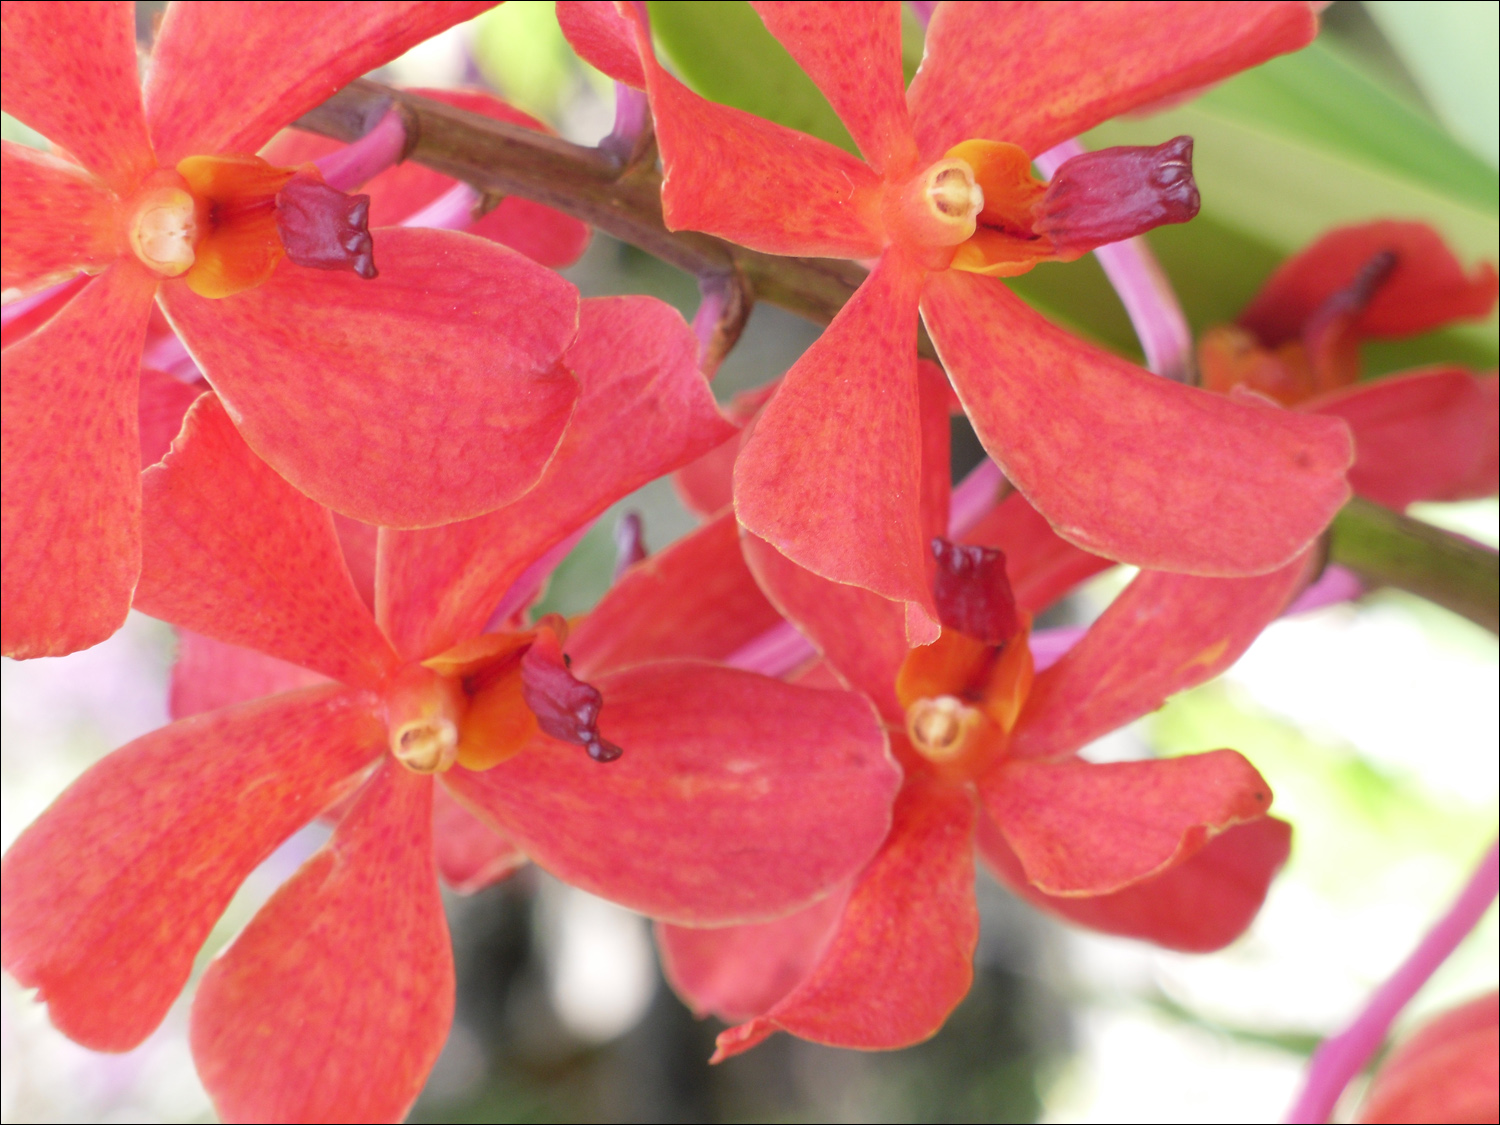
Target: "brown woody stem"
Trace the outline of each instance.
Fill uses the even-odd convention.
[[[359,79],[295,122],[298,127],[346,142],[359,139],[393,107],[401,114],[410,140],[405,157],[470,184],[486,195],[514,194],[557,208],[702,280],[733,278],[744,299],[769,302],[817,323],[827,324],[863,282],[867,271],[851,261],[766,255],[702,233],[667,230],[661,213],[661,177],[654,166],[654,146],[628,159]],[[1355,498],[1337,516],[1330,531],[1330,558],[1356,572],[1369,584],[1402,588],[1451,609],[1495,633],[1497,629],[1497,555],[1486,547]],[[925,332],[918,345],[924,356],[936,358]]]

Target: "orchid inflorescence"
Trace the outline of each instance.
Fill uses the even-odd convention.
[[[1325,531],[1339,513],[1497,492],[1496,378],[1449,365],[1360,382],[1360,341],[1410,335],[1494,309],[1495,269],[1466,270],[1429,226],[1392,219],[1331,231],[1281,266],[1240,317],[1196,341],[1138,235],[1198,213],[1191,137],[1085,152],[1072,139],[1111,117],[1173,101],[1310,42],[1318,27],[1312,4],[913,4],[927,28],[921,69],[905,82],[898,3],[755,3],[764,24],[826,98],[862,155],[699,95],[661,63],[643,4],[559,2],[557,20],[578,54],[618,83],[617,125],[571,186],[559,180],[501,197],[425,153],[404,96],[474,136],[519,137],[556,161],[569,150],[542,123],[483,91],[411,90],[338,141],[289,128],[342,87],[493,3],[171,4],[140,69],[131,3],[7,3],[3,11],[4,109],[52,143],[49,151],[4,141],[4,654],[19,659],[67,654],[109,638],[133,606],[178,628],[170,723],[107,756],[18,837],[4,858],[4,966],[79,1044],[126,1051],[161,1023],[239,884],[294,831],[321,818],[333,834],[206,969],[193,999],[191,1046],[203,1082],[226,1121],[401,1120],[424,1085],[454,1017],[454,966],[438,881],[472,893],[527,863],[655,919],[664,973],[693,1010],[727,1020],[715,1060],[746,1051],[776,1031],[846,1048],[902,1048],[932,1036],[969,990],[978,931],[974,857],[1019,898],[1076,925],[1195,953],[1223,948],[1248,928],[1292,845],[1265,778],[1235,749],[1099,764],[1079,751],[1229,667],[1272,620],[1336,587],[1343,598],[1382,575],[1330,566]],[[720,409],[707,382],[756,297],[755,270],[819,271],[837,297],[824,333],[778,381]],[[592,610],[574,617],[533,613],[551,572],[609,506],[669,473],[701,526],[654,555],[627,524],[615,583]],[[1000,280],[1100,251],[1163,378],[1046,320]],[[582,255],[593,226],[630,231],[679,266],[703,255],[703,306],[693,324],[651,296],[581,297],[557,271]],[[1446,1112],[1421,1075],[1494,1052],[1493,997],[1447,1016],[1393,1059],[1371,1098],[1379,1113]],[[1040,629],[1039,619],[1090,578],[1122,562],[1140,571],[1087,629]],[[989,459],[955,486],[949,423],[971,423]],[[1481,1076],[1460,1087],[1465,1107],[1495,1096]]]

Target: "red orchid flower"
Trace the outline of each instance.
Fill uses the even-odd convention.
[[[473,213],[478,193],[420,165],[407,163],[382,171],[363,186],[370,199],[371,222],[376,226],[430,225],[459,230],[504,244],[551,268],[562,268],[575,262],[586,248],[592,232],[586,224],[553,209],[516,197],[508,197],[475,219]],[[195,362],[158,309],[154,310],[148,327],[142,367],[138,417],[142,469],[156,463],[167,453],[189,406],[208,386]],[[279,166],[298,166],[346,148],[316,134],[285,129],[261,152],[262,157]],[[418,90],[422,95],[492,117],[547,133],[547,125],[483,91]],[[67,302],[87,278],[81,277],[53,297],[5,322],[5,346],[31,333]],[[336,515],[341,529],[352,521]],[[373,539],[369,539],[367,555],[373,560]]]
[[[663,925],[658,929],[670,980],[695,1009],[741,1023],[719,1037],[718,1059],[746,1050],[779,1028],[823,1043],[862,1048],[898,1048],[931,1036],[968,990],[978,921],[973,891],[975,845],[999,878],[1028,901],[1085,926],[1194,952],[1220,948],[1248,926],[1289,849],[1290,827],[1268,816],[1270,789],[1248,761],[1230,749],[1166,760],[1093,764],[1076,756],[1081,747],[1228,667],[1306,582],[1311,564],[1307,554],[1272,574],[1248,578],[1207,578],[1143,571],[1062,659],[1034,676],[1027,622],[1076,582],[1110,564],[1061,540],[1022,496],[1012,493],[972,533],[995,546],[955,546],[937,537],[935,599],[945,628],[935,645],[910,648],[900,606],[856,587],[832,583],[798,567],[761,540],[745,538],[745,559],[772,603],[808,637],[842,681],[868,694],[883,716],[905,776],[891,833],[872,863],[841,891],[798,914],[759,926],[708,929]],[[925,526],[936,537],[946,521],[948,449],[943,387],[924,377]]]
[[[907,603],[911,641],[932,641],[939,627],[917,502],[920,473],[916,339],[918,310],[981,441],[1005,473],[1064,537],[1095,553],[1150,568],[1208,575],[1268,573],[1295,558],[1347,498],[1348,434],[1329,419],[1283,416],[1165,382],[1046,323],[996,280],[1195,213],[1196,201],[1182,144],[1087,154],[1065,164],[1049,186],[1031,177],[1030,158],[1112,116],[1221,79],[1309,42],[1317,24],[1306,3],[1044,4],[942,4],[930,21],[923,64],[908,90],[903,88],[897,3],[755,3],[764,22],[828,98],[867,160],[863,162],[825,142],[700,98],[663,71],[633,8],[561,3],[562,25],[577,49],[618,80],[648,89],[664,166],[663,207],[668,227],[706,231],[769,253],[876,260],[870,277],[788,375],[757,423],[735,467],[735,507],[746,528],[813,573]]]
[[[1387,220],[1333,230],[1282,265],[1235,324],[1211,328],[1199,342],[1199,363],[1205,388],[1226,393],[1252,392],[1298,410],[1340,417],[1350,425],[1357,454],[1348,476],[1355,493],[1400,511],[1418,500],[1448,501],[1492,495],[1500,488],[1500,420],[1496,377],[1447,366],[1403,373],[1360,384],[1359,344],[1365,339],[1408,337],[1461,319],[1486,317],[1496,304],[1498,275],[1488,262],[1468,275],[1431,226]]]
[[[571,631],[556,619],[525,626],[526,573],[618,497],[724,438],[727,429],[696,366],[696,338],[675,311],[645,297],[585,301],[579,339],[565,357],[585,388],[562,451],[525,499],[481,518],[437,529],[378,532],[372,616],[344,560],[329,512],[295,490],[252,453],[211,393],[196,402],[170,455],[144,474],[145,552],[139,606],[219,643],[243,646],[332,680],[182,719],[119,750],[93,769],[17,840],[4,860],[4,964],[23,984],[40,988],[56,1026],[89,1047],[122,1050],[142,1040],[186,982],[195,954],[241,880],[290,833],[337,802],[343,811],[329,844],[305,864],[207,970],[194,1002],[190,1039],[201,1076],[225,1120],[400,1120],[445,1040],[453,1005],[452,963],[433,868],[436,816],[450,873],[481,881],[523,853],[570,882],[650,914],[696,924],[749,921],[800,907],[865,863],[886,831],[897,778],[876,716],[858,695],[804,688],[705,662],[694,629],[647,629],[638,642],[615,626],[672,617],[673,584],[652,586],[648,571]]]
[[[1426,1022],[1390,1054],[1375,1075],[1354,1120],[1371,1125],[1406,1122],[1490,1122],[1500,1117],[1500,993],[1492,992],[1443,1013]]]
[[[359,206],[305,169],[279,169],[251,155],[283,126],[351,79],[492,3],[302,4],[297,6],[177,4],[162,19],[143,95],[137,76],[131,3],[6,3],[3,12],[3,107],[59,146],[54,154],[3,144],[3,286],[9,296],[78,274],[92,275],[40,326],[4,350],[3,651],[16,657],[65,653],[103,640],[123,621],[139,569],[136,385],[144,336],[154,303],[165,314],[252,447],[294,485],[337,511],[390,526],[427,526],[492,510],[532,487],[552,454],[578,400],[577,380],[558,362],[577,330],[577,291],[560,277],[492,243],[444,231],[386,230],[374,234],[378,279],[355,276],[373,270]]]

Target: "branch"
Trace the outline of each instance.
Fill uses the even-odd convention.
[[[357,80],[294,123],[298,127],[349,143],[362,137],[394,107],[401,115],[409,138],[405,157],[472,185],[482,193],[523,196],[573,216],[694,276],[707,291],[716,286],[745,286],[749,299],[766,301],[822,325],[829,322],[864,280],[867,271],[852,261],[766,255],[702,233],[667,230],[661,211],[661,178],[652,161],[625,158],[364,80]],[[1496,633],[1497,629],[1497,554],[1479,545],[1356,498],[1343,509],[1332,525],[1330,555],[1372,585],[1396,586],[1447,607]],[[937,358],[925,331],[918,341],[922,356]]]
[[[1410,518],[1356,496],[1339,513],[1331,524],[1329,558],[1353,571],[1369,585],[1399,588],[1439,604],[1495,633],[1500,632],[1500,555],[1482,544]]]
[[[563,211],[702,280],[744,278],[757,298],[821,324],[828,323],[863,281],[867,271],[847,260],[781,257],[763,254],[702,233],[668,231],[661,215],[661,176],[652,165],[630,164],[600,149],[586,147],[365,80],[357,80],[297,121],[295,126],[349,143],[360,138],[393,107],[401,113],[409,138],[405,157],[472,185],[482,193],[518,195]]]

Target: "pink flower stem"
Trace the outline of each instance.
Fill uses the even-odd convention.
[[[383,171],[400,162],[407,147],[408,137],[401,114],[392,108],[365,136],[341,149],[315,161],[327,184],[342,192],[353,192]]]
[[[956,541],[966,535],[985,514],[994,507],[1006,483],[1005,478],[996,464],[986,456],[952,491],[950,503],[948,537]]]
[[[1334,604],[1355,599],[1363,594],[1365,588],[1358,576],[1346,568],[1337,564],[1329,564],[1317,580],[1301,592],[1289,607],[1284,611],[1283,616],[1288,616],[1308,612]]]
[[[1290,1123],[1326,1123],[1348,1083],[1362,1070],[1384,1040],[1393,1020],[1482,918],[1496,897],[1500,876],[1500,845],[1493,842],[1454,904],[1423,939],[1414,952],[1374,994],[1363,1011],[1343,1032],[1324,1041],[1313,1055],[1302,1092],[1284,1119]]]
[[[773,677],[782,677],[818,655],[809,641],[788,622],[782,622],[748,642],[724,659],[723,663],[729,666]]]
[[[646,92],[616,81],[615,86],[616,99],[614,124],[611,132],[599,143],[599,148],[623,166],[631,164],[641,153],[641,148],[652,133],[653,124]]]
[[[451,230],[465,230],[474,220],[473,212],[481,197],[477,191],[465,183],[458,182],[425,207],[402,220],[401,226]]]
[[[924,29],[928,27],[938,0],[907,0],[908,6]]]
[[[1099,247],[1094,253],[1120,298],[1135,329],[1151,371],[1179,382],[1193,382],[1193,341],[1186,318],[1163,270],[1143,238],[1133,238]],[[1049,179],[1064,162],[1086,152],[1076,140],[1069,140],[1035,157],[1035,165]]]
[[[597,519],[591,519],[530,564],[502,596],[483,631],[488,632],[511,627],[511,620],[517,613],[531,605],[554,570],[593,527]]]
[[[48,300],[65,288],[76,283],[77,277],[70,277],[65,280],[5,303],[0,309],[0,326],[9,325],[12,321],[29,312]]]

